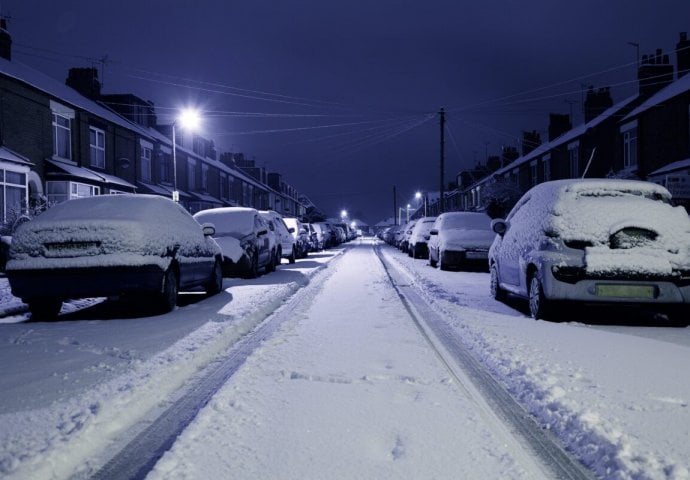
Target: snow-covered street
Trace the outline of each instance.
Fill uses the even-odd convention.
[[[176,310],[164,316],[142,317],[120,304],[67,305],[56,323],[32,323],[4,293],[7,316],[0,321],[0,358],[5,368],[0,383],[0,475],[9,478],[79,478],[92,476],[212,364],[223,358],[243,338],[276,315],[284,317],[276,331],[256,349],[201,410],[150,472],[148,478],[553,478],[553,472],[492,409],[459,366],[451,364],[435,334],[424,335],[415,324],[375,252],[379,251],[388,265],[427,301],[431,309],[449,326],[457,340],[520,404],[551,437],[599,477],[614,479],[690,479],[690,385],[686,378],[690,349],[690,328],[593,325],[570,315],[565,323],[534,321],[519,310],[490,298],[486,272],[442,272],[374,240],[363,240],[337,250],[316,254],[255,280],[225,279],[222,294],[208,298],[185,294]]]

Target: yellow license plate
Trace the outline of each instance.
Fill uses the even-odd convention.
[[[655,298],[656,289],[654,286],[646,285],[611,284],[596,284],[596,295],[602,297],[633,298],[639,298],[650,299]]]

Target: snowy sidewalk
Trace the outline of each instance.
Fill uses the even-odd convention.
[[[481,410],[457,387],[431,348],[416,329],[369,244],[350,248],[342,258],[330,265],[335,269],[311,303],[306,305],[227,383],[159,462],[148,478],[278,478],[282,479],[423,478],[544,478],[540,466],[520,449],[516,440],[486,421],[486,412]]]

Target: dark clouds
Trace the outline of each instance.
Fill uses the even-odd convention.
[[[447,181],[453,180],[456,173],[508,145],[516,146],[521,130],[545,131],[549,112],[574,113],[576,124],[581,120],[582,85],[611,86],[615,100],[634,92],[635,50],[628,42],[639,42],[641,55],[661,48],[671,54],[680,32],[690,30],[690,1],[631,2],[627,0],[534,1],[488,0],[480,2],[456,1],[351,0],[239,1],[120,0],[116,2],[15,0],[3,3],[3,13],[11,15],[10,27],[15,43],[15,58],[63,80],[69,67],[99,65],[84,59],[108,56],[104,81],[106,93],[130,92],[155,102],[161,111],[192,101],[199,102],[208,110],[218,112],[279,113],[292,116],[279,118],[208,115],[206,126],[222,149],[241,150],[272,170],[280,171],[286,179],[334,216],[344,207],[374,222],[392,214],[392,186],[397,185],[401,203],[409,201],[416,189],[438,190],[438,127],[436,119],[404,131],[444,105],[448,111]],[[347,123],[391,121],[400,118],[398,123],[375,123],[330,127]],[[257,92],[279,93],[268,101],[249,97],[268,97]],[[267,131],[263,134],[236,134],[250,131]],[[329,115],[315,118],[299,116],[308,114]]]

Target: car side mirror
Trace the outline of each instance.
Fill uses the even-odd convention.
[[[267,234],[268,232],[268,230],[266,229],[262,229],[257,232],[257,236],[262,236]]]
[[[430,239],[430,235],[424,235],[424,239],[428,241]]]
[[[308,233],[306,229],[302,228],[303,229],[300,229],[299,233],[302,234],[306,234]]]
[[[428,233],[431,235],[438,235],[438,233],[439,233],[437,229],[433,229]]]
[[[289,233],[293,233],[295,232],[295,228],[293,227],[289,227],[291,228],[288,228]]]
[[[214,224],[210,223],[205,223],[200,227],[202,227],[202,231],[205,236],[214,236],[216,232]]]
[[[494,232],[500,236],[503,236],[506,232],[509,226],[509,224],[506,220],[502,219],[495,219],[491,221],[491,228]]]

